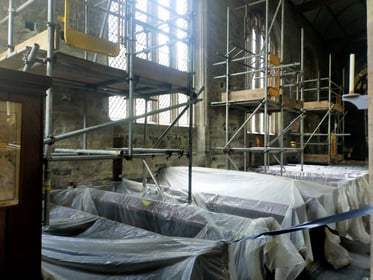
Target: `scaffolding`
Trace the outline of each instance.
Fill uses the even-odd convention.
[[[149,6],[144,9],[139,8],[136,1],[128,0],[107,0],[101,1],[65,0],[63,16],[57,17],[63,24],[63,43],[74,49],[85,51],[83,59],[66,52],[60,48],[60,29],[56,21],[56,3],[52,0],[48,0],[47,15],[47,29],[19,44],[14,43],[14,15],[35,2],[29,0],[15,10],[13,0],[9,0],[9,15],[0,22],[8,22],[8,50],[0,56],[0,66],[45,74],[52,77],[54,85],[86,91],[100,93],[106,96],[121,96],[127,100],[128,117],[92,126],[87,126],[87,115],[85,103],[83,128],[53,136],[52,120],[53,108],[53,87],[47,91],[46,98],[44,148],[44,209],[44,224],[49,225],[48,211],[49,193],[51,189],[50,161],[93,160],[100,159],[117,160],[142,158],[144,166],[144,183],[148,174],[155,179],[146,161],[147,157],[161,156],[166,157],[187,155],[190,172],[192,167],[193,105],[200,101],[199,96],[203,89],[194,92],[193,62],[194,51],[192,46],[193,12],[192,4],[187,2],[187,11],[182,13],[174,7],[166,7],[155,1],[148,1]],[[144,119],[144,140],[147,132],[148,117],[171,110],[176,110],[180,113],[175,119],[161,134],[152,148],[133,147],[133,122],[138,119]],[[128,123],[128,145],[124,147],[93,149],[87,147],[87,133],[106,127],[124,123]],[[173,148],[167,149],[157,148],[160,142],[185,112],[189,114],[188,151]],[[155,96],[181,94],[186,95],[186,101],[163,108],[148,111],[148,102]],[[185,64],[180,71],[176,61],[158,62],[157,51],[163,48],[174,54],[181,45],[186,51]],[[56,142],[78,135],[83,135],[82,147],[73,149],[52,149]],[[135,99],[144,99],[145,112],[137,116],[134,109]],[[112,67],[107,65],[109,58],[117,56],[122,59],[119,67]],[[170,16],[166,21],[161,15],[154,13],[155,9],[161,9]],[[163,34],[166,39],[163,43],[156,40],[154,34]],[[191,180],[189,180],[188,202],[192,200],[192,191]],[[140,37],[145,38],[145,43],[140,47],[136,42]],[[116,27],[114,32],[108,27],[113,23]]]
[[[233,9],[227,7],[226,49],[223,61],[215,63],[214,66],[225,65],[225,73],[214,77],[225,81],[225,90],[222,94],[221,101],[211,102],[210,105],[216,107],[225,107],[225,145],[221,147],[213,147],[214,152],[224,152],[226,159],[226,168],[240,169],[231,157],[231,153],[244,153],[243,169],[247,171],[247,153],[264,153],[263,164],[265,171],[271,162],[270,154],[278,164],[284,165],[284,154],[291,153],[303,154],[303,138],[299,138],[300,146],[296,147],[286,144],[284,140],[285,135],[305,116],[302,110],[302,89],[301,85],[303,80],[303,30],[301,30],[300,62],[284,63],[284,54],[283,50],[284,38],[284,28],[285,2],[281,0],[276,2],[273,13],[270,9],[271,1],[254,1]],[[263,44],[258,52],[254,52],[247,47],[246,37],[249,31],[247,25],[250,10],[258,6],[260,4],[265,11],[264,19]],[[263,142],[253,147],[247,146],[248,124],[257,113],[263,113]],[[244,36],[240,43],[235,43],[231,36],[232,18],[236,19],[238,17],[235,13],[241,13],[244,29]],[[229,119],[232,109],[243,110],[245,115],[243,124],[230,136]],[[277,112],[281,114],[280,128],[278,134],[272,137],[270,135],[270,115]],[[275,24],[280,24],[280,32],[279,57],[271,49],[271,37],[274,32]],[[245,83],[242,90],[233,90],[232,79],[240,77]],[[243,130],[243,147],[235,146],[233,141]],[[294,116],[285,127],[284,112],[293,112]]]
[[[342,100],[344,92],[343,86],[339,85],[332,80],[332,55],[329,53],[328,73],[328,77],[320,77],[320,73],[316,78],[304,80],[304,109],[308,115],[319,117],[320,121],[303,133],[304,147],[310,149],[304,151],[304,161],[308,163],[315,163],[330,164],[343,160],[342,149],[343,151],[344,136],[349,136],[344,131],[344,119],[346,114]]]
[[[342,152],[344,139],[344,120],[345,114],[342,102],[343,88],[332,80],[332,54],[329,54],[328,77],[320,77],[319,73],[317,78],[305,80],[304,75],[304,30],[300,29],[300,39],[299,62],[284,63],[284,35],[285,1],[278,0],[270,12],[271,1],[255,1],[236,8],[227,7],[226,48],[223,61],[213,63],[217,67],[224,67],[224,74],[213,77],[225,81],[225,91],[221,93],[221,100],[209,103],[213,107],[225,107],[225,144],[220,147],[213,147],[213,153],[224,153],[226,161],[225,165],[227,169],[246,170],[250,169],[247,162],[248,155],[258,153],[263,155],[263,167],[265,173],[271,163],[279,164],[282,168],[288,162],[294,161],[301,164],[302,171],[304,163],[316,163],[329,164],[343,160]],[[250,18],[250,10],[254,10],[259,4],[265,12],[264,21],[263,44],[258,52],[254,52],[247,43],[247,38],[255,42],[260,40],[256,37],[249,37],[250,29],[246,23],[254,20]],[[262,113],[261,119],[263,128],[256,137],[254,145],[248,142],[247,138],[255,133],[248,130],[254,118],[258,113]],[[230,128],[230,117],[235,110],[243,112],[244,118],[243,123],[232,132]],[[271,38],[275,24],[279,24],[280,37],[279,58],[271,45]],[[244,38],[232,38],[232,27],[236,28],[240,23],[243,27]],[[280,116],[279,131],[273,132],[270,127],[274,125],[270,117],[276,113]],[[233,154],[243,154],[242,166],[235,164]],[[316,115],[317,121],[308,121],[305,129],[305,119],[313,119]],[[255,17],[255,22],[261,21]],[[313,123],[313,127],[308,126]],[[237,140],[241,135],[241,140]],[[284,157],[289,154],[289,158]]]

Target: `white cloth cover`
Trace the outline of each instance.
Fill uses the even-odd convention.
[[[295,179],[284,176],[279,176],[254,172],[248,172],[219,169],[200,167],[192,167],[192,191],[194,199],[197,203],[206,204],[208,200],[215,199],[219,196],[233,203],[232,198],[239,198],[241,204],[245,204],[245,200],[255,200],[259,203],[265,203],[269,205],[272,203],[281,204],[287,206],[287,211],[281,223],[282,228],[298,224],[338,213],[350,208],[349,207],[349,197],[345,190],[328,185],[322,184],[315,182]],[[157,175],[158,185],[165,186],[175,189],[188,190],[188,167],[180,166],[178,167],[168,167],[160,170]],[[311,244],[308,231],[300,231],[289,234],[290,238],[296,247],[304,256],[307,262],[313,260]],[[276,215],[277,208],[273,208],[273,215]],[[335,229],[337,225],[328,225]],[[237,208],[242,206],[236,203]]]
[[[322,166],[318,165],[288,165],[281,167],[277,165],[270,166],[266,173],[277,175],[281,175],[281,170],[283,176],[300,180],[315,182],[335,187],[338,191],[341,202],[338,201],[337,208],[338,212],[346,212],[350,210],[361,208],[369,205],[370,190],[369,185],[369,168],[364,164],[358,165],[353,165],[347,164]],[[367,244],[370,244],[369,225],[369,216],[355,218],[338,223],[337,228],[339,235],[357,241]]]
[[[110,186],[95,187],[78,187],[74,189],[56,190],[51,193],[51,202],[61,206],[82,210],[102,218],[113,220],[120,223],[133,226],[139,230],[153,231],[160,236],[174,239],[187,238],[183,241],[187,246],[190,239],[191,244],[198,243],[202,240],[209,241],[219,241],[228,245],[229,260],[229,279],[266,279],[267,271],[273,272],[277,280],[287,279],[292,280],[296,278],[304,268],[305,264],[304,259],[286,235],[233,242],[244,237],[254,235],[272,230],[279,229],[279,224],[275,219],[271,218],[250,219],[231,215],[211,212],[191,204],[178,202],[173,198],[168,198],[169,202],[150,199],[139,185],[133,184],[129,191],[132,195],[118,192],[114,192],[115,186],[110,190]],[[152,252],[153,242],[149,242],[148,238],[137,238],[136,242],[143,242],[143,246],[139,248],[139,254],[135,259],[140,259],[143,253],[147,257],[150,253],[157,262],[157,251]],[[164,252],[169,250],[166,242],[162,244]],[[60,249],[69,243],[61,240]],[[106,238],[111,238],[112,232],[108,231]],[[134,211],[133,205],[138,206],[139,211]],[[88,246],[88,242],[83,242],[84,246]],[[206,267],[204,271],[210,271]],[[193,278],[181,278],[185,279],[195,279]],[[184,269],[181,264],[180,269]]]

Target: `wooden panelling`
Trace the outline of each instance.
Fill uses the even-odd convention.
[[[0,257],[0,279],[22,279],[26,271],[28,278],[36,277],[40,280],[41,272],[41,230],[42,198],[42,170],[43,148],[43,117],[45,92],[51,85],[51,79],[43,76],[12,70],[0,69],[0,101],[7,101],[22,103],[22,121],[20,173],[19,196],[19,204],[17,205],[0,209],[0,225],[1,231],[0,242],[0,247],[2,254]]]

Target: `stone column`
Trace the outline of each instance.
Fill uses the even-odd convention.
[[[195,39],[192,45],[195,49],[195,90],[198,91],[203,87],[208,87],[207,82],[207,69],[208,65],[207,54],[207,21],[208,16],[206,12],[210,11],[207,8],[208,4],[206,0],[200,0],[194,2],[195,21],[194,24]],[[209,110],[208,106],[209,102],[208,93],[208,88],[202,92],[202,94],[198,97],[204,99],[195,105],[195,120],[196,128],[194,136],[193,135],[196,154],[193,161],[194,165],[206,165],[207,158],[206,157],[206,152],[209,148],[208,135],[208,116],[207,114]]]

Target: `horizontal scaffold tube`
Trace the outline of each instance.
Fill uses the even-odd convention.
[[[194,104],[202,100],[198,99],[194,99],[183,103],[178,104],[168,107],[153,111],[147,113],[126,118],[119,120],[108,122],[94,126],[76,130],[59,135],[54,136],[50,136],[44,139],[44,144],[53,144],[58,141],[60,141],[67,138],[79,135],[92,131],[118,124],[132,121],[143,118],[148,116],[157,114],[163,112],[179,108],[179,107],[188,106],[191,104]]]

